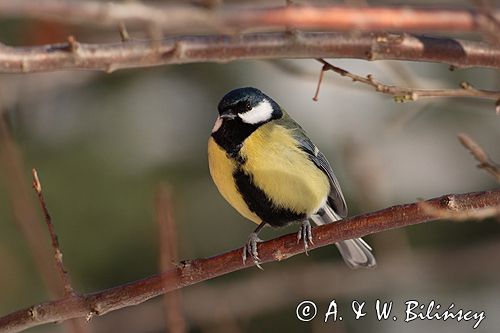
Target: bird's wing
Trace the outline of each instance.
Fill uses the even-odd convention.
[[[325,155],[311,142],[306,133],[299,124],[298,124],[290,117],[285,112],[281,125],[291,129],[294,136],[298,143],[299,148],[306,152],[310,160],[327,175],[330,185],[330,190],[328,202],[335,212],[342,217],[347,217],[347,206],[338,181]]]

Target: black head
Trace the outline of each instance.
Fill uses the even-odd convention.
[[[219,103],[218,107],[219,115],[224,119],[233,120],[237,118],[241,119],[245,123],[251,124],[264,123],[274,119],[276,119],[282,116],[281,110],[277,103],[258,89],[250,87],[246,87],[244,88],[239,88],[231,91],[224,96]]]
[[[247,137],[260,126],[272,120],[281,118],[284,114],[278,104],[271,98],[258,89],[249,87],[235,89],[231,91],[224,96],[219,103],[218,108],[219,116],[217,119],[212,131],[212,137],[223,147],[227,150],[235,151]]]

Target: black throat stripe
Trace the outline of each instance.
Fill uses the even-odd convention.
[[[235,180],[237,188],[251,211],[261,218],[263,222],[275,227],[279,227],[284,226],[291,222],[299,221],[305,218],[307,214],[298,214],[285,208],[276,207],[263,191],[253,183],[251,177],[246,174],[239,168],[234,172],[233,176]]]
[[[236,118],[236,119],[228,121],[224,121],[221,127],[215,132],[211,134],[216,143],[226,151],[232,158],[237,159],[239,158],[239,151],[242,145],[244,140],[252,134],[260,125],[258,124],[256,125],[243,123],[240,118]]]

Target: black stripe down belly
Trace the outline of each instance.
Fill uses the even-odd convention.
[[[238,168],[235,171],[233,175],[237,187],[239,191],[250,210],[260,217],[262,221],[274,227],[278,227],[286,225],[291,222],[295,221],[299,221],[305,218],[307,214],[298,214],[288,209],[280,207],[276,207],[273,203],[267,196],[264,191],[255,185],[252,181],[251,177]]]

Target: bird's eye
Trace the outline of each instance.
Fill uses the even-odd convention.
[[[248,111],[252,109],[252,107],[250,103],[248,102],[246,102],[245,105],[245,109]]]

